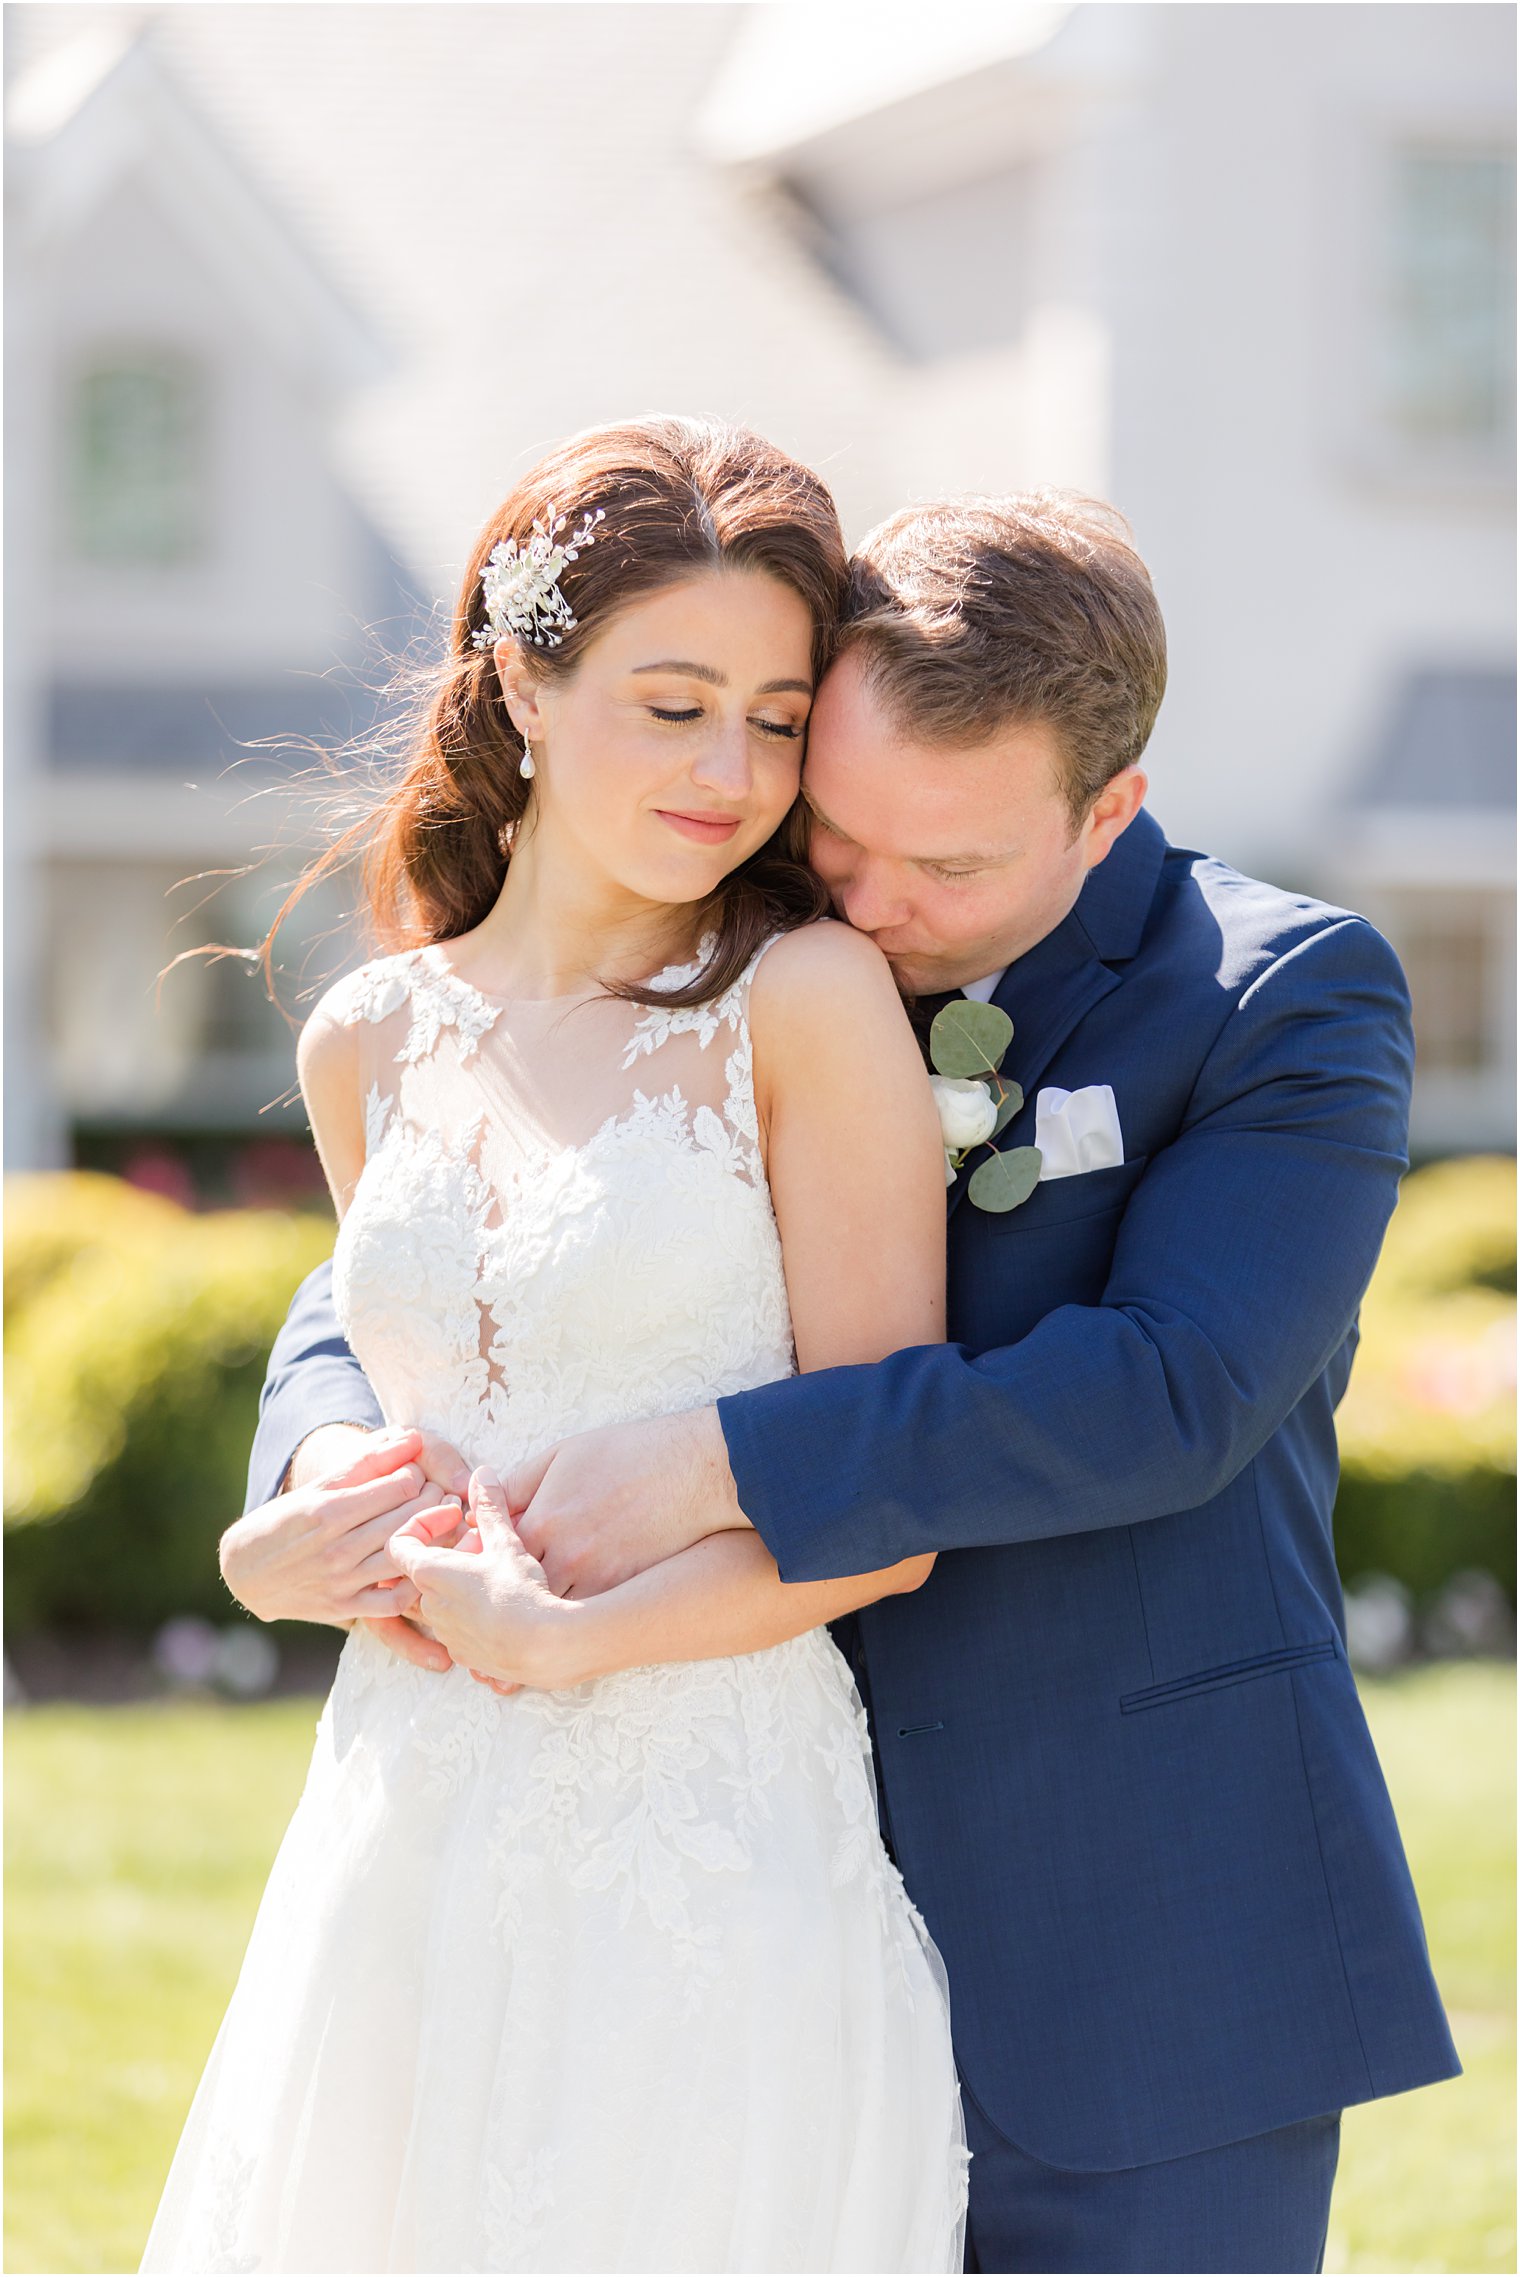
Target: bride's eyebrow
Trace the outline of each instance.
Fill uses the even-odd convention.
[[[662,673],[681,675],[721,689],[729,685],[728,678],[714,667],[689,660],[662,660],[631,669],[631,675]],[[765,684],[756,693],[763,694],[794,692],[811,696],[814,689],[809,681],[782,678]]]

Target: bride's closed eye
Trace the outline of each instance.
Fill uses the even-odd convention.
[[[775,721],[761,718],[752,723],[769,736],[789,740],[799,739],[804,729],[796,723]],[[650,705],[649,710],[654,718],[672,724],[686,724],[701,717],[700,707],[677,711]]]

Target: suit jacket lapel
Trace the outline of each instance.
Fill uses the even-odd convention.
[[[1135,953],[1155,891],[1166,843],[1158,824],[1142,810],[1100,866],[1091,872],[1075,907],[1055,930],[1007,969],[991,1000],[1013,1020],[1015,1032],[1001,1071],[1024,1091],[1024,1105],[995,1143],[998,1150],[1033,1143],[1036,1090],[1054,1055],[1088,1011],[1121,983],[1122,973],[1111,968]],[[988,1156],[978,1147],[963,1168],[947,1198],[951,1214],[959,1206],[974,1171]]]
[[[991,1000],[1014,1021],[1014,1034],[1001,1071],[1024,1091],[1024,1106],[994,1142],[998,1150],[1032,1143],[1036,1089],[1054,1054],[1086,1013],[1120,983],[1120,975],[1099,961],[1074,911],[1055,931],[1008,969]],[[961,1201],[973,1171],[988,1156],[975,1148],[950,1192],[949,1207],[952,1213]]]

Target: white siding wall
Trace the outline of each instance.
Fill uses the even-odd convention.
[[[1173,676],[1155,746],[1155,805],[1174,835],[1275,875],[1333,880],[1340,826],[1332,818],[1400,670],[1431,661],[1499,663],[1514,652],[1512,481],[1460,485],[1412,468],[1407,482],[1371,479],[1356,445],[1374,404],[1357,377],[1373,321],[1379,227],[1374,171],[1387,136],[1421,127],[1512,123],[1514,14],[1501,6],[1199,6],[1158,8],[1135,191],[1148,200],[1145,264],[1116,282],[1113,488],[1152,563],[1172,634]]]

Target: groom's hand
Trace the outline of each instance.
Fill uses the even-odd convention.
[[[542,1564],[556,1595],[582,1598],[604,1592],[714,1532],[749,1526],[739,1504],[715,1407],[598,1429],[565,1441],[513,1472],[504,1483],[520,1540]]]

